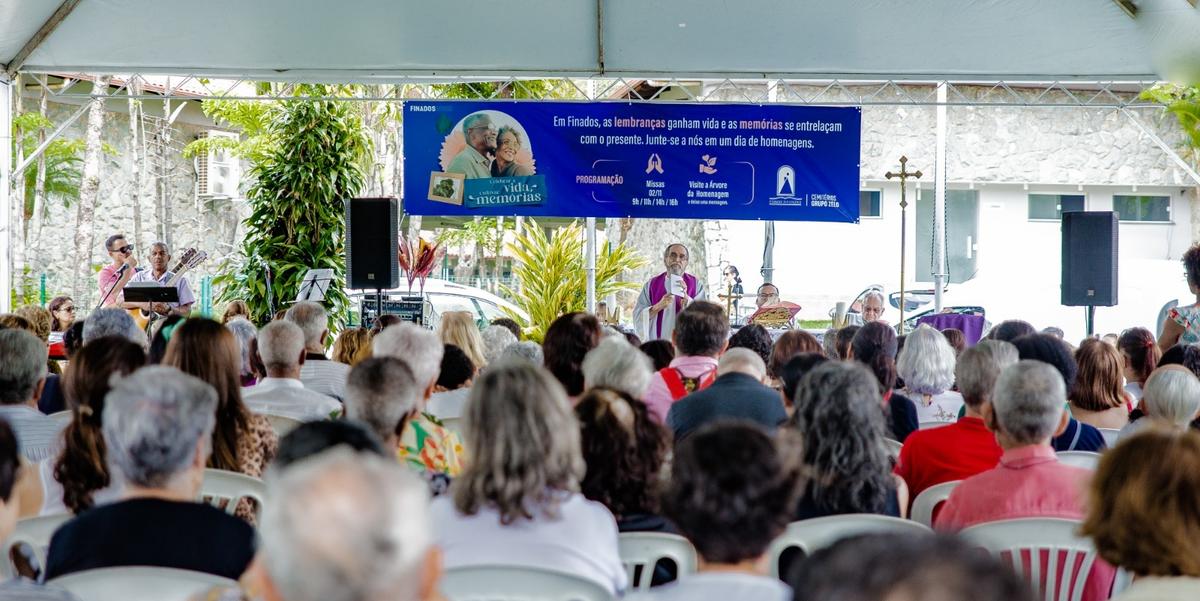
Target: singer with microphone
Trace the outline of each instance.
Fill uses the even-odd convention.
[[[123,288],[136,274],[137,260],[133,253],[133,247],[128,244],[123,234],[115,234],[106,239],[106,249],[113,262],[100,270],[98,280],[102,307],[120,307],[124,301]]]

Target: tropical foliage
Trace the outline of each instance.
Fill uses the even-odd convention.
[[[253,138],[264,142],[252,151],[257,154],[250,173],[254,181],[246,195],[252,213],[244,222],[246,229],[239,265],[228,265],[213,283],[222,288],[220,302],[243,298],[249,305],[254,320],[269,321],[271,308],[281,308],[284,302],[295,297],[303,274],[310,268],[329,268],[335,272],[326,299],[332,331],[348,314],[348,300],[345,293],[344,232],[344,200],[356,196],[365,184],[363,165],[370,157],[371,147],[359,114],[350,103],[328,99],[341,93],[341,87],[305,86],[304,92],[313,98],[285,101],[268,110],[275,112]],[[267,286],[267,272],[271,277],[271,287]]]
[[[44,194],[47,199],[55,199],[69,207],[79,195],[79,189],[82,176],[81,168],[84,140],[59,138],[51,141],[42,154],[45,162]],[[14,125],[22,134],[17,142],[22,149],[24,156],[30,156],[39,145],[38,133],[44,131],[48,134],[54,125],[47,117],[35,112],[29,112],[18,116],[14,120]],[[25,201],[24,214],[27,221],[32,217],[35,205],[35,196],[37,169],[29,168],[22,173],[25,190]],[[48,212],[48,202],[43,205],[43,212]]]
[[[1176,117],[1187,139],[1187,147],[1185,151],[1193,161],[1200,160],[1200,86],[1183,86],[1168,83],[1154,86],[1141,94],[1142,98],[1154,101],[1164,105],[1167,111]]]
[[[551,322],[564,313],[584,310],[586,302],[586,271],[584,261],[584,232],[579,223],[574,222],[549,237],[535,221],[529,219],[508,250],[517,259],[512,272],[519,285],[515,288],[504,287],[505,295],[531,316],[524,330],[529,339],[540,342]],[[635,288],[637,284],[618,281],[623,271],[640,268],[646,264],[646,260],[624,245],[609,244],[598,250],[596,261],[596,297],[600,298],[620,291]],[[519,321],[521,317],[510,312],[510,316]]]

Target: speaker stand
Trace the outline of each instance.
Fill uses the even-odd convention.
[[[375,322],[377,323],[382,316],[382,293],[380,288],[376,288],[376,318]]]
[[[1095,306],[1091,305],[1085,306],[1086,337],[1090,338],[1093,337],[1095,333]]]

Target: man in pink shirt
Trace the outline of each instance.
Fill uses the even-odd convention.
[[[1084,517],[1084,500],[1091,471],[1059,463],[1050,442],[1051,438],[1065,429],[1069,418],[1065,411],[1066,393],[1062,377],[1053,367],[1038,361],[1024,360],[1003,370],[997,381],[992,403],[982,407],[984,422],[995,435],[1003,453],[997,467],[966,479],[952,493],[935,521],[935,529],[951,532],[982,523],[1021,518],[1056,518],[1080,520]],[[1097,559],[1083,595],[1084,601],[1097,601],[1108,598],[1114,574],[1112,567]]]
[[[728,344],[729,332],[728,316],[720,305],[704,301],[696,301],[689,305],[678,315],[672,337],[676,350],[676,357],[668,367],[654,374],[643,398],[652,416],[661,423],[665,423],[666,416],[673,403],[694,391],[705,388],[715,380],[719,358]]]
[[[102,306],[108,307],[119,306],[124,302],[123,287],[136,275],[137,260],[133,253],[133,247],[129,245],[122,234],[116,234],[109,237],[106,241],[106,249],[113,262],[103,267],[98,276],[99,293],[102,300]]]

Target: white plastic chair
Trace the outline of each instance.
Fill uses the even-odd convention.
[[[919,429],[922,430],[931,429],[940,427],[950,425],[955,422],[939,421],[923,421],[919,423]]]
[[[206,468],[198,500],[223,509],[228,514],[233,515],[240,500],[244,498],[252,499],[257,502],[256,517],[260,515],[266,496],[266,486],[262,480],[235,472]]]
[[[1097,428],[1102,435],[1105,441],[1107,447],[1111,448],[1117,444],[1120,434],[1120,429],[1104,428]]]
[[[453,432],[458,435],[461,440],[462,434],[462,428],[463,426],[461,417],[456,417],[454,418],[441,418],[440,420],[445,428]]]
[[[37,567],[44,572],[48,546],[55,531],[74,516],[68,513],[26,518],[18,521],[12,534],[3,544],[4,556],[0,564],[4,578],[11,578],[16,576],[16,570],[11,558],[10,551],[12,547],[20,543],[29,545],[37,562]]]
[[[95,569],[72,573],[49,581],[48,586],[64,589],[72,593],[82,601],[185,601],[213,587],[237,587],[237,581],[205,573],[171,568],[134,566]]]
[[[772,576],[779,577],[779,564],[781,556],[788,548],[799,548],[806,556],[847,537],[867,533],[910,533],[916,535],[932,534],[932,530],[926,526],[911,520],[873,514],[845,514],[798,521],[790,523],[785,532],[773,541],[767,552],[771,562],[770,567]]]
[[[889,438],[885,438],[883,441],[889,455],[894,460],[898,460],[901,453],[902,443],[898,441]]]
[[[64,410],[49,414],[47,416],[64,427],[72,421],[73,417],[73,412],[70,410]]]
[[[1098,464],[1100,457],[1099,453],[1084,451],[1061,451],[1056,454],[1060,463],[1083,468],[1094,471],[1097,469]]]
[[[591,580],[570,574],[537,568],[522,566],[489,565],[448,569],[441,580],[441,592],[452,601],[493,601],[502,599],[506,601],[609,601],[615,598],[607,588]]]
[[[928,527],[932,527],[933,514],[938,505],[946,501],[954,489],[961,482],[957,480],[936,485],[923,490],[915,499],[912,508],[911,519]]]
[[[280,439],[304,422],[290,417],[268,414],[263,414],[270,423],[272,429]]]
[[[679,577],[696,572],[698,561],[696,551],[689,541],[683,537],[673,534],[650,532],[628,532],[619,534],[619,554],[627,574],[631,590],[635,589],[645,591],[650,589],[655,565],[660,560],[669,559],[675,563]],[[639,567],[641,578],[636,578]]]
[[[969,542],[980,545],[1010,565],[1018,574],[1022,574],[1034,588],[1036,597],[1049,601],[1080,601],[1089,574],[1097,556],[1092,541],[1077,534],[1079,521],[1053,518],[1025,518],[984,523],[964,529],[959,534]],[[1042,552],[1047,553],[1044,566]],[[1076,562],[1080,567],[1075,570]]]

